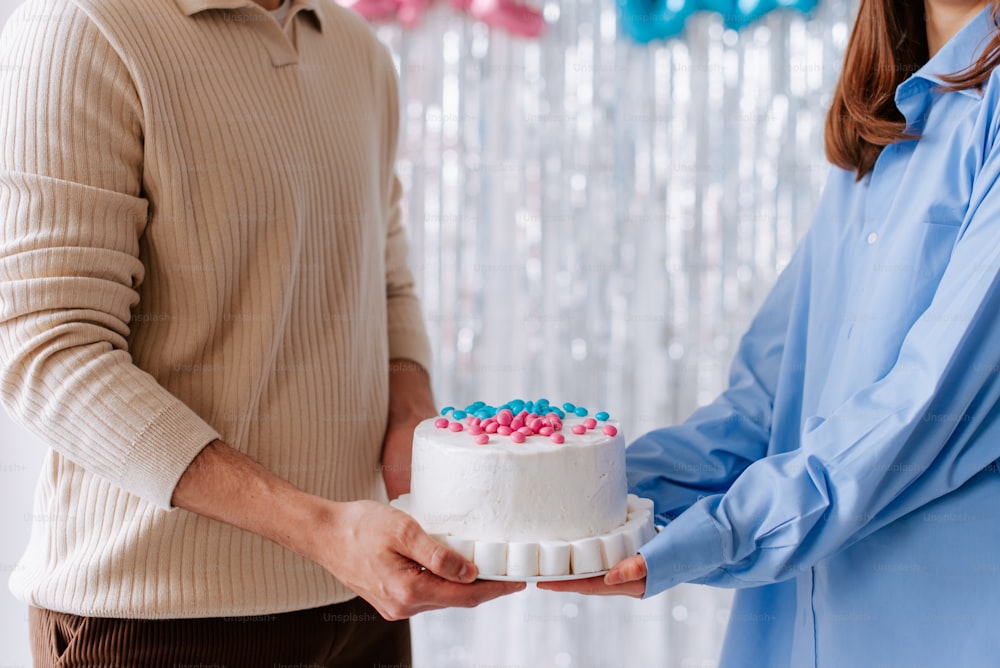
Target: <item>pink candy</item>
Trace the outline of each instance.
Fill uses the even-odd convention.
[[[501,409],[495,416],[481,420],[471,416],[465,420],[470,426],[468,430],[479,444],[487,444],[490,434],[509,436],[514,443],[523,443],[534,434],[548,437],[558,445],[565,442],[565,437],[557,432],[563,428],[562,421],[554,414],[550,413],[543,416],[523,410],[516,414],[508,409]],[[585,433],[586,429],[578,424],[574,429],[574,433]],[[583,424],[592,423],[589,428],[596,426],[596,420],[590,418]]]
[[[487,405],[488,412],[480,412],[481,417],[471,414],[474,410],[484,406],[484,402],[478,402],[465,411],[466,415],[460,420],[444,416],[436,418],[433,423],[436,428],[448,429],[454,432],[467,432],[476,444],[484,445],[490,442],[490,434],[509,436],[514,443],[525,443],[528,438],[536,435],[549,438],[555,444],[565,444],[566,436],[561,433],[565,424],[555,412],[545,412],[548,408],[543,408],[542,413],[520,410],[515,414],[510,408],[503,408],[490,417],[484,417],[494,410]],[[571,427],[572,434],[583,436],[590,430],[597,429],[604,420],[600,420],[595,417],[585,417],[587,412],[583,409],[583,419]],[[617,427],[606,423],[601,429],[606,436],[615,437],[618,433]],[[607,418],[607,413],[599,413],[597,417]]]

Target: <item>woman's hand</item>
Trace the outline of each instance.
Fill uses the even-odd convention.
[[[602,577],[598,577],[565,581],[541,582],[537,584],[537,588],[554,591],[571,592],[592,595],[622,595],[640,598],[644,595],[646,582],[646,565],[642,555],[636,554],[617,563]]]

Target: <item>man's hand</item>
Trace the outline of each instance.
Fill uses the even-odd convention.
[[[382,461],[382,473],[389,499],[394,499],[403,494],[409,492],[410,486],[411,457],[413,432],[419,422],[436,414],[428,373],[417,363],[404,359],[392,359],[390,363],[389,388],[389,417],[383,442]]]
[[[422,611],[453,606],[472,607],[480,603],[524,588],[523,583],[475,582],[476,568],[459,554],[431,539],[409,515],[373,501],[335,502],[303,492],[221,441],[213,441],[194,459],[176,486],[172,500],[174,505],[263,536],[319,564],[369,602],[387,619],[402,619]]]
[[[646,582],[646,565],[643,557],[637,554],[622,560],[613,566],[604,577],[598,577],[566,581],[540,582],[536,585],[539,589],[595,595],[623,595],[640,598],[644,595]]]
[[[327,534],[315,547],[322,555],[318,561],[346,585],[368,601],[388,620],[402,619],[424,611],[448,607],[473,607],[484,601],[524,589],[524,583],[476,581],[477,568],[460,554],[429,537],[409,515],[380,503],[369,501],[346,503],[324,526],[317,536]]]

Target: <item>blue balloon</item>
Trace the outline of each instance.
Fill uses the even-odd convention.
[[[819,0],[616,0],[620,13],[620,24],[622,32],[638,43],[645,43],[678,35],[683,29],[688,17],[696,11],[711,11],[722,15],[725,26],[731,29],[741,29],[775,9],[790,8],[809,13],[816,5]]]

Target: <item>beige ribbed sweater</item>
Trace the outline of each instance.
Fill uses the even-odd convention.
[[[361,20],[328,0],[296,0],[284,30],[251,0],[31,0],[13,15],[0,38],[0,357],[0,388],[6,409],[51,445],[37,489],[30,544],[9,582],[16,596],[34,605],[85,615],[155,618],[262,614],[319,606],[353,596],[320,567],[260,537],[169,506],[175,483],[202,447],[217,436],[306,491],[337,500],[386,497],[378,463],[386,419],[389,357],[428,363],[428,347],[407,263],[393,168],[399,111],[391,58]]]

